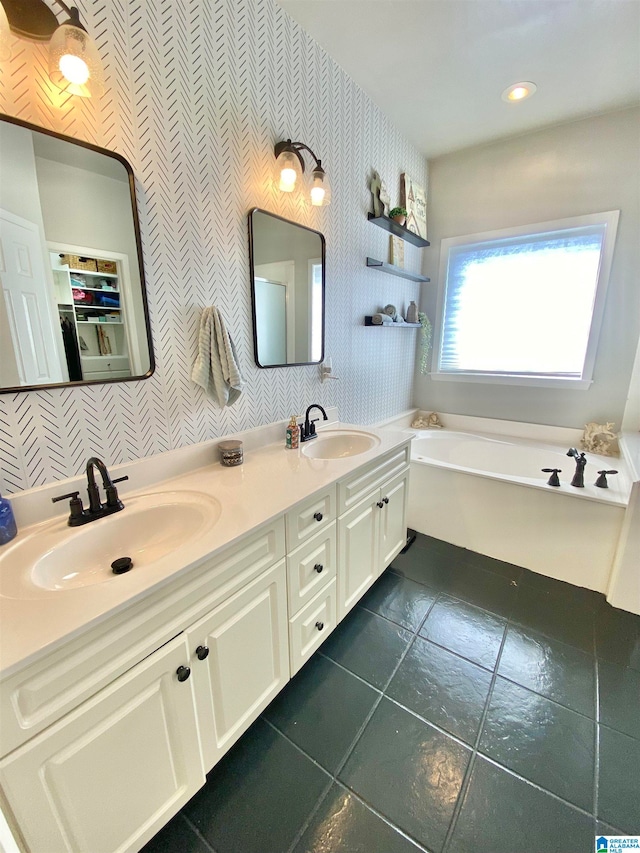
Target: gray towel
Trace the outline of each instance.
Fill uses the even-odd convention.
[[[385,313],[377,313],[372,316],[372,324],[377,325],[385,325],[393,323],[392,317]]]
[[[205,389],[208,395],[217,401],[221,407],[230,406],[237,400],[241,393],[244,385],[234,345],[218,310],[212,306],[203,310],[199,329],[198,354],[191,375],[192,380]]]

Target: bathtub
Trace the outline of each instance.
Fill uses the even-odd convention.
[[[609,582],[631,488],[631,481],[622,459],[587,454],[584,489],[570,486],[576,462],[565,454],[570,445],[509,436],[473,433],[445,429],[413,431],[408,518],[408,525],[420,532],[495,558],[522,566],[547,576],[606,593]],[[597,471],[615,469],[620,473],[609,478],[609,490],[595,487]],[[561,487],[547,486],[549,475],[541,472],[540,468],[560,468]]]

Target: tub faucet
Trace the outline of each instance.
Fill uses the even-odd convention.
[[[316,408],[320,410],[325,421],[329,419],[323,407],[318,404],[312,404],[307,409],[305,415],[305,420],[302,426],[300,440],[304,442],[317,437],[315,425],[315,421],[320,419],[310,420],[309,415],[312,409]]]
[[[587,463],[587,462],[584,452],[580,453],[576,448],[570,448],[566,455],[574,458],[576,462],[576,469],[571,484],[573,487],[584,488],[584,469]]]

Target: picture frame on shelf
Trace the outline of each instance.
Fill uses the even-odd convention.
[[[402,238],[390,235],[390,264],[404,270],[404,242]]]
[[[401,187],[402,205],[407,209],[407,218],[405,226],[409,231],[426,240],[427,234],[426,195],[424,188],[420,185],[407,173],[401,174]]]

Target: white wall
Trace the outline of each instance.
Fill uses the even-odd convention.
[[[1,66],[0,111],[121,153],[132,165],[136,179],[157,369],[153,377],[143,381],[0,395],[0,492],[11,492],[77,474],[93,453],[112,465],[288,417],[315,402],[338,406],[344,419],[366,423],[394,416],[412,404],[415,331],[365,329],[362,318],[390,301],[402,309],[418,296],[419,286],[365,268],[366,255],[387,259],[388,234],[367,222],[369,175],[376,168],[386,181],[395,204],[399,199],[399,176],[405,170],[427,185],[426,162],[352,80],[271,0],[192,0],[186,5],[157,0],[85,0],[82,21],[95,37],[106,71],[106,92],[99,101],[68,97],[47,84],[47,47],[20,40],[10,61]],[[321,384],[319,366],[259,370],[253,360],[247,214],[254,207],[264,208],[323,232],[327,241],[327,350],[340,381]],[[221,410],[191,380],[201,309],[216,303],[231,328],[246,381],[246,391],[232,408]],[[272,185],[273,144],[288,137],[308,144],[321,159],[332,183],[331,206],[314,210],[301,193],[282,194]],[[420,250],[407,246],[406,268],[419,269]]]
[[[592,386],[587,391],[434,381],[416,372],[415,404],[422,409],[580,428],[589,421],[614,421],[620,428],[640,331],[640,145],[640,110],[629,109],[454,153],[430,161],[429,232],[432,247],[426,251],[424,270],[433,283],[424,287],[421,305],[435,323],[440,239],[612,209],[622,210]],[[548,335],[563,333],[561,324],[557,327],[540,329],[540,347]]]

